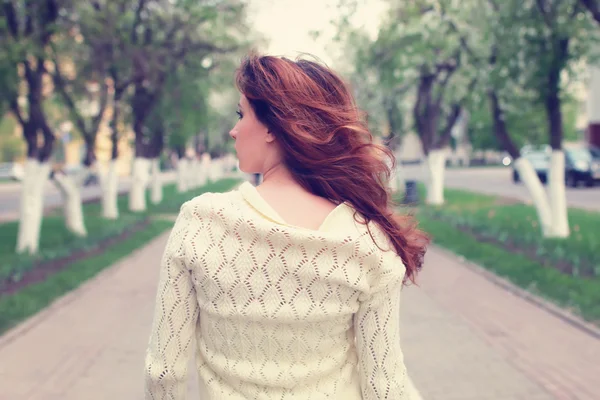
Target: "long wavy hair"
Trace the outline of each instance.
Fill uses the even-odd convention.
[[[403,260],[406,270],[404,282],[415,282],[416,275],[422,266],[424,256],[429,239],[422,231],[418,230],[414,221],[410,216],[402,216],[394,213],[394,206],[388,184],[396,158],[388,148],[375,143],[366,123],[365,116],[357,107],[348,86],[333,71],[317,62],[304,59],[292,60],[280,57],[258,55],[253,53],[244,58],[236,74],[236,83],[241,93],[247,98],[257,117],[276,138],[284,155],[284,162],[299,183],[313,194],[326,198],[337,204],[347,202],[357,211],[356,220],[369,226],[371,221],[377,224],[389,238],[396,252]]]

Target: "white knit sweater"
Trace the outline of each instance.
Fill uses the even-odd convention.
[[[171,234],[163,258],[154,321],[146,359],[146,399],[184,399],[187,386],[187,365],[195,344],[202,400],[338,399],[343,400],[408,399],[406,374],[399,339],[400,290],[405,269],[399,257],[392,251],[381,251],[373,241],[364,225],[354,222],[354,209],[342,203],[326,219],[317,231],[287,225],[250,184],[245,182],[238,190],[222,194],[204,194],[184,204]],[[389,241],[376,227],[370,226],[373,236],[381,248],[389,249]]]

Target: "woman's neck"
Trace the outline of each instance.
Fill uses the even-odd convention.
[[[279,185],[298,185],[298,183],[292,174],[289,170],[283,163],[279,163],[267,169],[263,174],[263,181],[261,185],[264,184],[270,185],[274,184]]]

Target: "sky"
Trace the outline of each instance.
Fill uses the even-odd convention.
[[[339,12],[337,8],[338,0],[249,0],[249,16],[254,29],[264,35],[269,42],[269,46],[265,49],[260,49],[274,55],[283,55],[294,58],[300,53],[310,53],[332,66],[336,57],[335,48],[331,43],[332,39],[335,34],[335,28],[330,21],[339,19]],[[379,20],[384,10],[384,4],[382,0],[363,0],[357,13],[356,24],[361,25],[374,36],[379,24]],[[316,41],[310,36],[310,31],[321,31],[321,37]]]
[[[286,56],[290,58],[295,58],[301,53],[309,53],[338,71],[343,58],[332,43],[332,39],[336,32],[336,28],[330,21],[339,19],[340,13],[337,7],[339,0],[247,0],[248,8],[248,14],[253,30],[258,31],[269,43],[266,48],[258,48],[258,50],[273,55]],[[384,10],[384,0],[358,0],[363,5],[359,7],[354,25],[362,27],[374,37],[379,26],[379,21]],[[224,107],[229,101],[229,94],[212,92],[210,101],[214,108]],[[316,41],[310,36],[310,31],[321,31],[321,37]]]

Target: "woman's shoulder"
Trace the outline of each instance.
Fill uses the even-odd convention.
[[[184,203],[181,208],[181,212],[203,216],[211,215],[215,213],[219,213],[223,214],[231,211],[239,209],[239,205],[241,200],[241,196],[238,190],[233,190],[226,192],[206,192]]]

